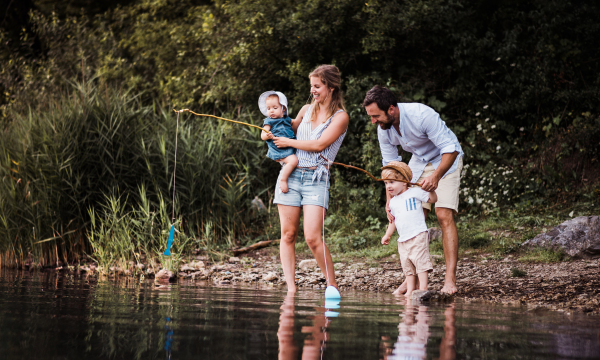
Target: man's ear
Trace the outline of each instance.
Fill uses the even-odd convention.
[[[390,105],[389,110],[388,108],[387,114],[391,116],[395,115],[395,107],[394,105]]]

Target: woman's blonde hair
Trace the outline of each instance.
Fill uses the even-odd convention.
[[[333,115],[338,109],[342,109],[346,112],[343,99],[343,94],[341,88],[341,76],[338,68],[333,65],[320,65],[309,74],[309,79],[312,77],[316,77],[320,79],[323,84],[328,88],[333,88],[331,95],[331,101],[328,109],[327,110],[327,119]],[[314,104],[310,118],[311,122],[315,120],[320,108],[320,104],[315,104],[314,97],[311,102],[311,106]]]

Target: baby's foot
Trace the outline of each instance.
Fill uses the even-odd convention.
[[[281,192],[283,193],[287,193],[289,189],[288,188],[287,180],[279,180],[279,184]]]

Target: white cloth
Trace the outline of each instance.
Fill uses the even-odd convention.
[[[398,242],[404,242],[427,230],[426,224],[421,202],[428,202],[429,198],[429,193],[417,187],[409,189],[402,193],[392,198],[389,203],[392,215],[394,216],[396,229],[399,235]]]
[[[400,114],[399,134],[393,126],[388,130],[377,128],[379,142],[382,155],[382,162],[385,167],[390,161],[403,161],[399,155],[397,145],[401,146],[403,150],[413,154],[408,165],[411,169],[413,174],[412,182],[416,182],[419,178],[427,164],[431,163],[437,170],[443,154],[457,152],[459,153],[451,168],[446,173],[444,177],[454,172],[458,164],[458,158],[465,156],[455,134],[449,129],[436,111],[426,105],[418,103],[398,103]]]

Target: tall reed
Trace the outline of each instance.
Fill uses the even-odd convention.
[[[172,110],[153,105],[144,105],[136,95],[112,89],[98,89],[91,80],[84,85],[75,83],[71,91],[25,111],[13,111],[5,130],[0,135],[0,252],[2,265],[12,264],[19,266],[29,263],[43,266],[78,260],[85,253],[100,253],[100,248],[90,248],[90,220],[109,222],[105,226],[116,226],[115,219],[97,214],[117,213],[133,215],[132,222],[159,212],[161,220],[156,226],[168,230],[173,206],[182,231],[190,230],[202,234],[208,226],[214,236],[214,244],[228,244],[248,230],[243,224],[250,199],[268,187],[276,179],[266,180],[261,176],[265,150],[257,131],[221,122],[194,117],[181,116],[178,137],[177,174],[174,205],[172,200],[176,118]],[[121,238],[124,247],[115,250],[122,261],[131,261],[134,253],[155,251],[162,239],[151,230],[152,235],[141,232],[149,239],[130,243]],[[243,121],[253,121],[247,117]]]

